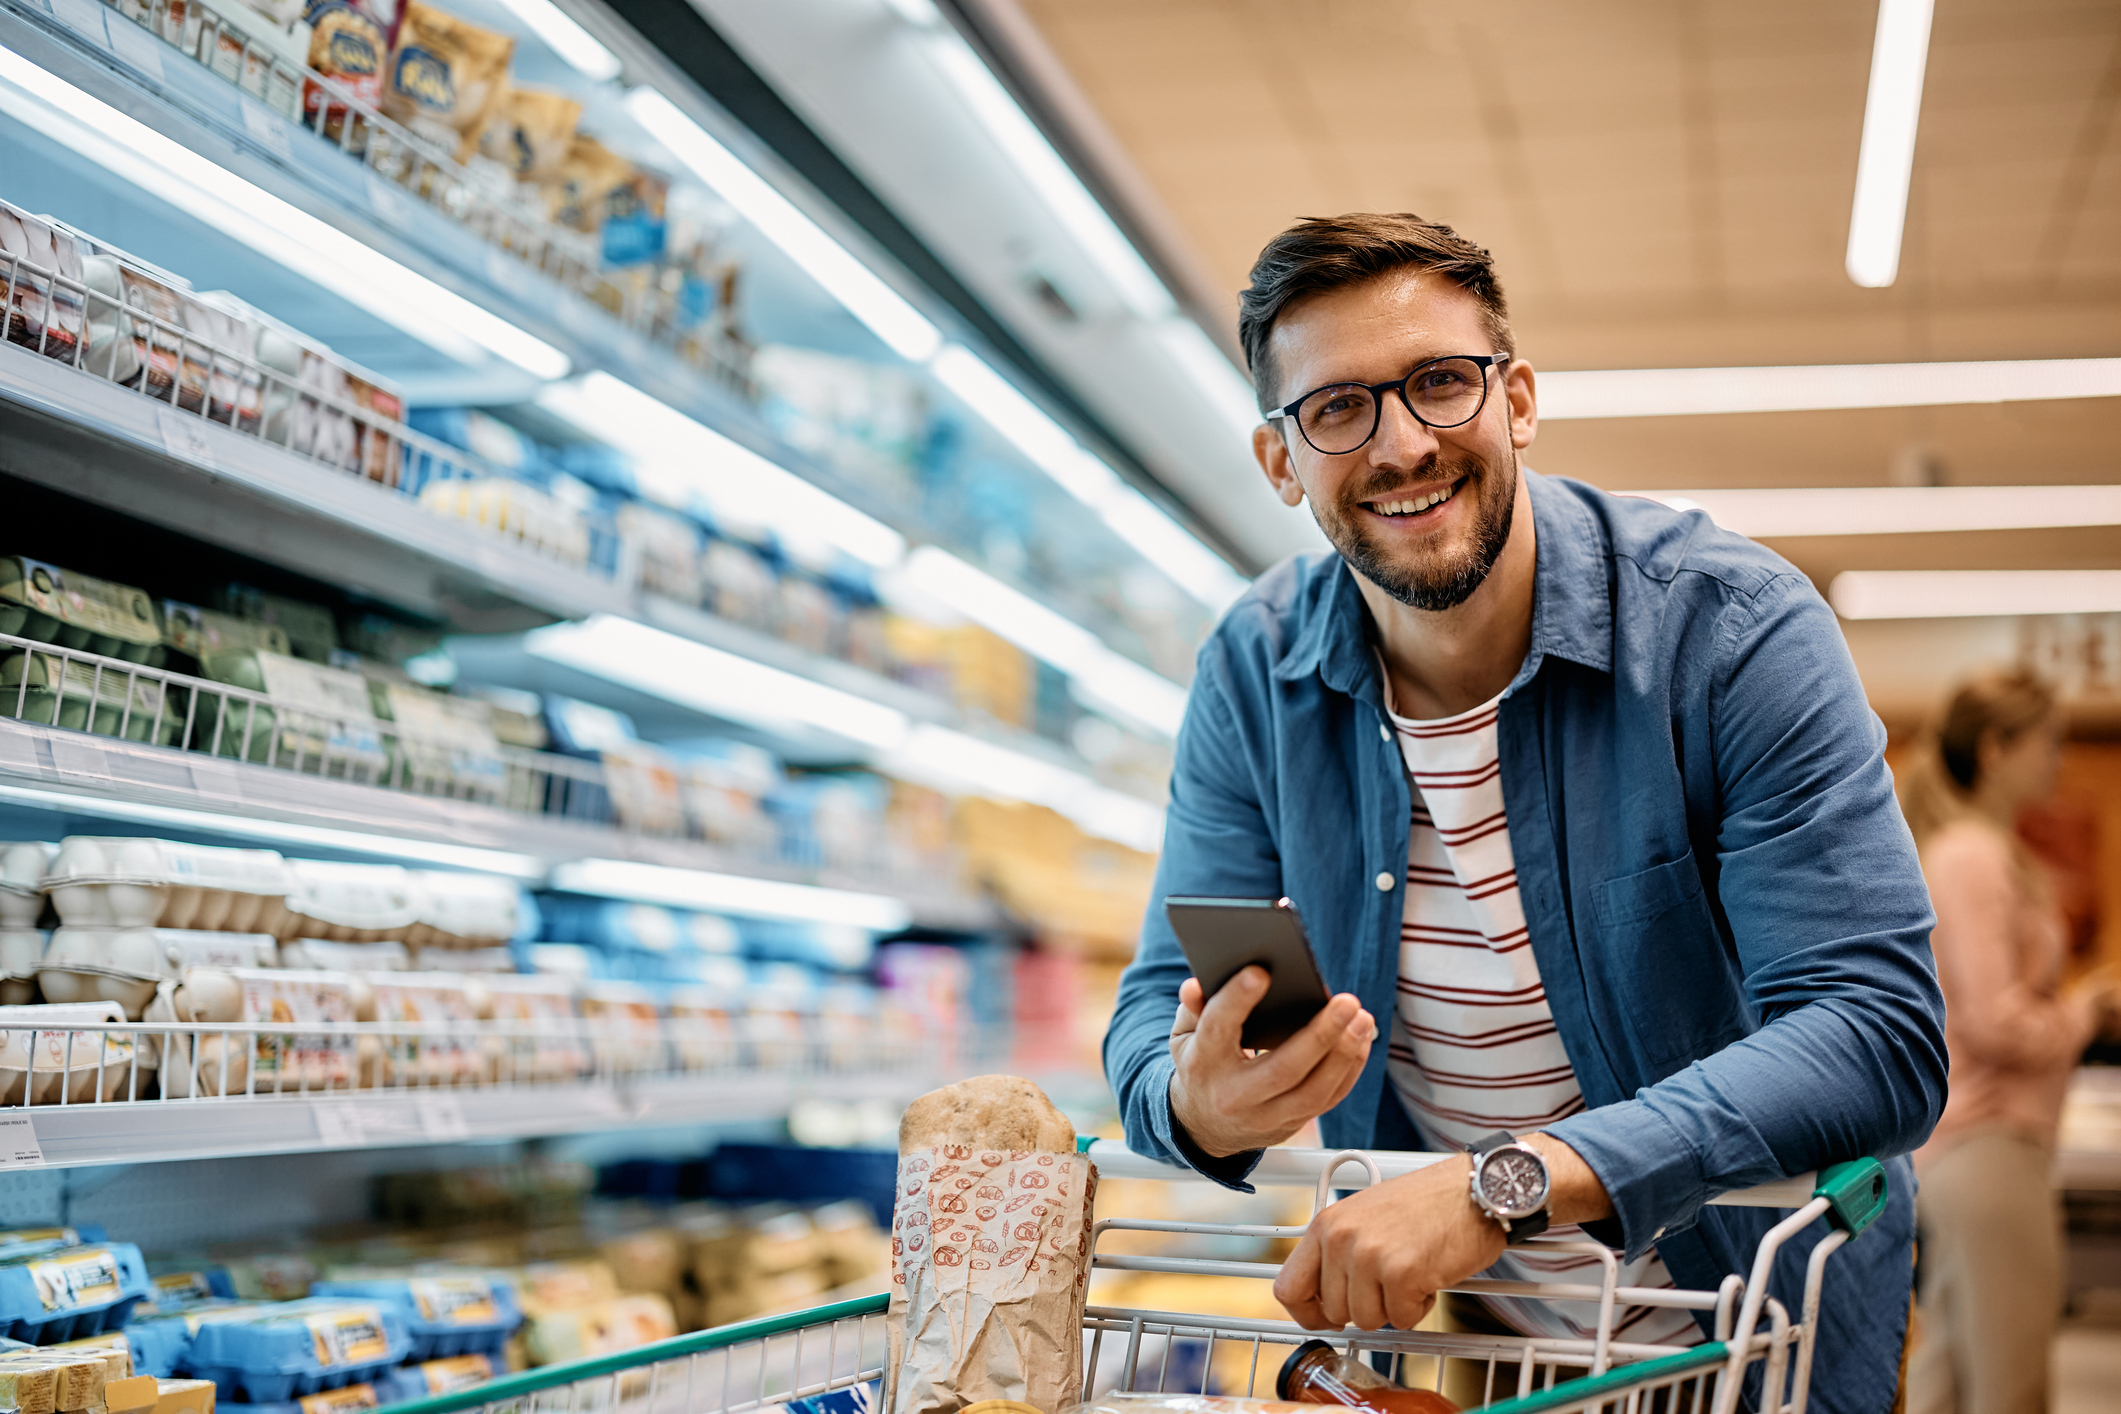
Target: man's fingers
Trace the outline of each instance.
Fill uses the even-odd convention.
[[[1388,1279],[1382,1286],[1385,1315],[1392,1325],[1401,1330],[1414,1330],[1434,1306],[1436,1298],[1433,1293],[1424,1293],[1407,1283],[1394,1283]]]
[[[1348,1276],[1348,1295],[1349,1323],[1363,1330],[1379,1330],[1387,1323],[1385,1298],[1376,1272],[1365,1263],[1350,1264]]]
[[[1295,1088],[1342,1039],[1348,1027],[1362,1011],[1361,1003],[1353,994],[1343,993],[1335,996],[1301,1029],[1270,1052],[1259,1068],[1259,1079],[1273,1094]]]
[[[1235,1055],[1241,1048],[1243,1023],[1268,988],[1268,975],[1262,967],[1248,966],[1222,986],[1206,1003],[1202,1009],[1196,1033],[1196,1044],[1206,1046],[1210,1055]]]
[[[1292,1112],[1300,1111],[1305,1119],[1323,1113],[1344,1098],[1360,1077],[1376,1034],[1375,1024],[1362,1012],[1344,1028],[1342,1037],[1298,1082],[1278,1097],[1277,1107]]]
[[[1175,1013],[1171,1035],[1174,1041],[1179,1037],[1193,1033],[1198,1028],[1203,1002],[1200,985],[1196,979],[1189,977],[1182,983],[1179,994],[1179,1007]]]
[[[1326,1329],[1325,1318],[1318,1303],[1318,1285],[1320,1266],[1320,1248],[1314,1233],[1307,1232],[1292,1255],[1285,1261],[1273,1284],[1273,1295],[1297,1323],[1307,1329]]]

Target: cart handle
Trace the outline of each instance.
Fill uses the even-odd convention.
[[[1796,1209],[1818,1196],[1829,1200],[1828,1219],[1853,1235],[1862,1231],[1884,1210],[1887,1194],[1883,1168],[1875,1159],[1865,1158],[1710,1198],[1711,1205]],[[1267,1148],[1248,1180],[1258,1186],[1313,1188],[1324,1181],[1327,1162],[1356,1154],[1369,1160],[1360,1179],[1352,1171],[1333,1180],[1335,1187],[1357,1187],[1402,1176],[1460,1155],[1422,1152],[1354,1151],[1291,1147]],[[1137,1154],[1118,1140],[1078,1138],[1077,1149],[1094,1160],[1102,1177],[1210,1181],[1190,1168]]]

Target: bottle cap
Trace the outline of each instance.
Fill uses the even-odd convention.
[[[1290,1399],[1289,1382],[1297,1367],[1316,1351],[1323,1350],[1332,1353],[1334,1349],[1327,1341],[1314,1338],[1298,1346],[1285,1361],[1277,1376],[1275,1385],[1277,1397],[1285,1401]]]

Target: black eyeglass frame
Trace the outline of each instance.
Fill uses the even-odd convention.
[[[1281,407],[1262,413],[1263,420],[1270,423],[1286,417],[1295,424],[1303,440],[1322,455],[1350,455],[1362,449],[1374,438],[1381,423],[1385,393],[1396,392],[1412,417],[1433,430],[1450,430],[1467,425],[1481,415],[1492,387],[1489,372],[1505,368],[1514,356],[1506,355],[1442,355],[1419,363],[1401,378],[1374,385],[1364,385],[1338,381],[1314,388]],[[1361,388],[1373,396],[1373,420],[1371,429],[1355,446],[1340,452],[1329,452],[1312,441],[1295,415],[1296,409],[1316,394],[1336,388]],[[1482,394],[1479,402],[1469,415],[1457,422],[1446,424],[1432,422],[1415,409],[1405,390],[1414,378],[1424,370],[1448,361],[1465,361],[1478,365],[1482,371]]]

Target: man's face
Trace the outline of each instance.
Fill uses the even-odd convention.
[[[1518,451],[1530,443],[1535,425],[1530,366],[1516,363],[1488,372],[1488,397],[1479,415],[1464,426],[1438,431],[1419,422],[1395,393],[1384,396],[1377,432],[1355,452],[1328,456],[1309,446],[1287,418],[1255,432],[1255,452],[1287,505],[1308,497],[1320,528],[1352,568],[1397,600],[1417,609],[1440,611],[1458,606],[1480,586],[1508,541],[1518,481]],[[1477,301],[1447,280],[1410,271],[1302,299],[1283,312],[1268,340],[1276,406],[1331,382],[1374,384],[1402,377],[1418,363],[1445,355],[1494,354]]]

